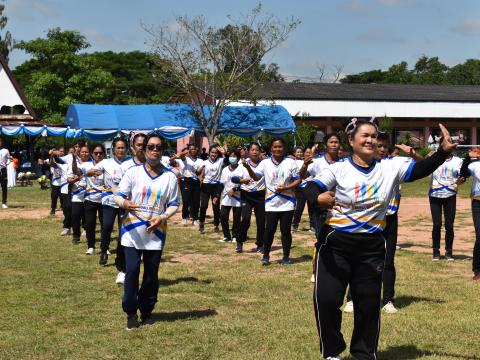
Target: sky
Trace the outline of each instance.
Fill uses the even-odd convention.
[[[324,64],[327,78],[333,76],[336,67],[341,67],[344,74],[349,74],[376,69],[387,69],[390,65],[405,61],[412,67],[421,55],[438,56],[442,62],[450,66],[461,63],[470,58],[480,58],[480,1],[472,0],[262,0],[263,11],[272,14],[281,19],[292,17],[299,19],[301,24],[280,47],[267,55],[265,61],[278,63],[281,72],[289,80],[315,81],[319,76],[318,66]],[[175,1],[153,0],[5,0],[5,13],[8,17],[7,28],[16,40],[29,40],[45,36],[48,29],[56,27],[78,31],[85,36],[91,45],[88,51],[116,51],[149,50],[149,37],[141,25],[156,25],[173,22],[176,16],[185,15],[193,16],[202,15],[214,26],[225,26],[228,22],[228,15],[244,14],[258,4],[258,0],[225,1],[221,0],[179,0]],[[29,58],[24,52],[15,49],[10,56],[10,67],[14,68]]]

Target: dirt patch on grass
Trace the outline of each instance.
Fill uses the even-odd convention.
[[[39,219],[49,217],[50,209],[28,209],[30,210],[22,209],[10,208],[6,209],[0,210],[0,218],[9,220],[13,220],[21,218],[26,219]],[[57,212],[55,216],[62,216],[61,212]]]

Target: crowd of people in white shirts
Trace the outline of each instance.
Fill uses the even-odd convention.
[[[171,157],[163,156],[164,140],[156,134],[132,133],[129,141],[117,137],[112,144],[113,156],[107,160],[103,144],[88,145],[80,140],[66,156],[61,149],[50,150],[52,173],[52,214],[56,207],[56,199],[60,193],[64,220],[61,235],[72,234],[72,243],[79,244],[83,227],[87,240],[86,255],[93,255],[96,250],[95,230],[98,218],[101,224],[99,265],[108,264],[112,231],[117,220],[119,232],[116,250],[117,284],[124,284],[123,308],[127,315],[127,330],[140,326],[137,315],[140,310],[142,324],[153,324],[151,314],[157,300],[158,284],[158,268],[166,239],[167,219],[174,215],[181,203],[181,225],[195,226],[199,233],[223,233],[222,241],[235,243],[235,252],[243,253],[253,211],[256,218],[255,252],[259,252],[262,266],[270,265],[270,251],[279,224],[283,254],[279,264],[291,265],[292,233],[299,231],[300,220],[306,204],[309,212],[309,231],[315,233],[316,240],[311,281],[315,283],[314,304],[322,356],[328,359],[338,359],[346,346],[341,333],[341,307],[348,287],[346,312],[354,312],[356,318],[350,350],[357,359],[375,359],[378,342],[379,308],[394,314],[394,291],[395,277],[394,256],[397,245],[398,212],[402,182],[414,181],[433,173],[429,195],[434,223],[432,235],[433,261],[440,260],[440,228],[443,208],[446,222],[445,259],[453,260],[453,223],[457,185],[469,176],[475,176],[472,188],[472,209],[477,237],[473,262],[474,280],[480,280],[480,219],[474,219],[480,212],[480,162],[471,163],[471,159],[480,157],[480,151],[472,150],[464,161],[451,155],[454,147],[447,130],[440,125],[444,141],[436,152],[423,159],[409,146],[396,145],[396,149],[408,153],[407,157],[395,156],[387,135],[378,131],[376,121],[352,119],[345,128],[352,155],[344,158],[340,135],[329,134],[325,137],[323,154],[317,154],[318,148],[297,148],[289,155],[283,138],[274,138],[269,145],[269,157],[259,143],[227,150],[215,145],[210,147],[207,158],[201,159],[194,143]],[[212,205],[213,227],[206,227],[206,215],[210,201]],[[140,260],[144,263],[143,281],[139,289]]]

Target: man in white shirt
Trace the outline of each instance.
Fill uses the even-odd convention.
[[[3,148],[3,141],[0,137],[0,183],[2,191],[2,208],[4,209],[8,208],[7,203],[7,187],[8,183],[7,170],[7,163],[10,156],[9,150],[5,148]]]

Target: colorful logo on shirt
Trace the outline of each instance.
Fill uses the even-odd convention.
[[[134,201],[135,203],[140,204],[140,211],[145,212],[151,212],[158,213],[160,209],[158,205],[160,202],[161,197],[163,193],[161,189],[157,187],[156,188],[152,188],[148,186],[143,186],[142,190],[138,196]]]

